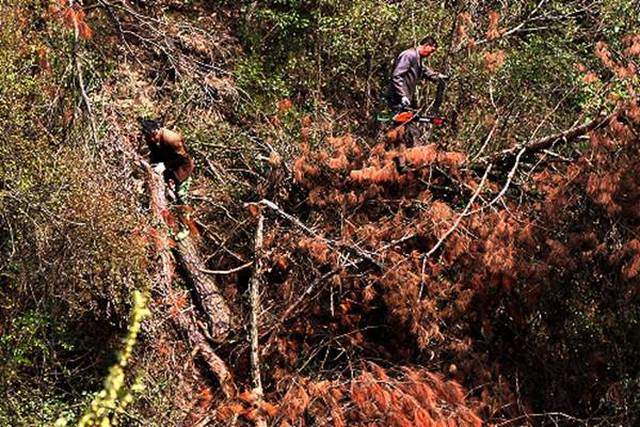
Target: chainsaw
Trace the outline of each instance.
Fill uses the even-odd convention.
[[[439,127],[446,125],[449,121],[447,119],[441,116],[433,115],[421,115],[415,110],[407,110],[409,109],[395,113],[391,112],[382,112],[378,114],[376,118],[378,122],[385,123],[389,123],[395,126],[405,125],[410,123],[425,124],[430,124]]]
[[[395,125],[402,125],[410,123],[427,124],[431,124],[435,126],[443,126],[447,123],[447,119],[443,117],[439,116],[429,115],[428,116],[420,115],[415,111],[410,110],[406,110],[397,113],[392,116],[391,119]]]
[[[431,109],[431,113],[427,115],[420,115],[417,110],[405,108],[398,112],[389,112],[389,111],[378,114],[377,119],[379,122],[388,123],[393,123],[394,126],[405,125],[410,123],[429,124],[439,127],[446,125],[450,122],[438,112],[443,101],[446,85],[444,80],[439,80],[438,82],[435,100]]]

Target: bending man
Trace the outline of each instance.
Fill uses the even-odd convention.
[[[188,204],[188,192],[191,181],[191,175],[195,168],[194,163],[186,148],[183,137],[179,134],[175,132],[160,126],[159,122],[152,120],[143,120],[142,125],[144,137],[150,149],[150,160],[157,172],[162,173],[169,186],[174,188],[178,204]]]

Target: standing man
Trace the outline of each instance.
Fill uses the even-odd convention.
[[[437,43],[433,37],[427,36],[422,39],[417,47],[408,49],[402,52],[395,61],[387,95],[388,105],[393,111],[397,112],[416,107],[415,99],[417,84],[421,79],[427,79],[433,82],[448,79],[447,75],[437,72],[422,64],[422,58],[427,57],[437,50]]]

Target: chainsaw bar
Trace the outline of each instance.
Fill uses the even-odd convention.
[[[438,79],[436,94],[434,103],[431,109],[431,113],[434,115],[439,115],[440,108],[444,99],[444,95],[446,88],[446,84],[444,80],[440,79],[439,81]]]

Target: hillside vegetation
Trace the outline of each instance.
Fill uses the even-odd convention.
[[[321,0],[211,1],[191,0],[10,0],[0,5],[0,125],[4,137],[0,146],[0,416],[0,426],[491,426],[633,426],[640,419],[640,5],[624,0],[457,1]],[[393,143],[400,129],[380,121],[390,69],[397,54],[430,33],[440,44],[428,65],[450,76],[442,108],[447,126],[425,127],[416,146]],[[139,119],[156,118],[183,135],[196,166],[188,205],[179,205],[162,176],[153,170]],[[417,98],[425,111],[434,100],[436,85],[422,84]]]

